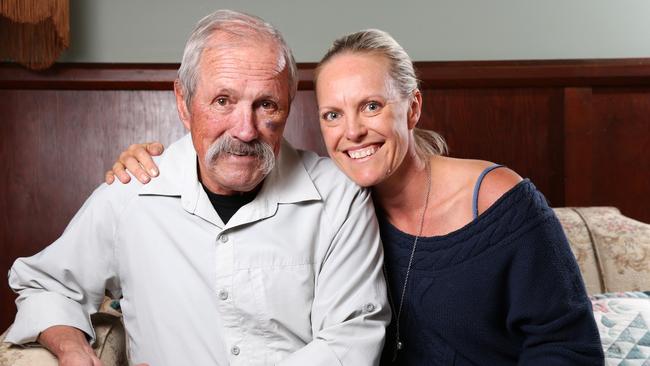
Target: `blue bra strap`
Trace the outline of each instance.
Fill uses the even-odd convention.
[[[475,219],[479,216],[478,209],[478,197],[479,191],[482,181],[486,175],[490,172],[495,169],[504,166],[499,164],[495,164],[491,166],[490,166],[484,170],[483,171],[479,176],[475,185],[473,193],[473,207],[474,219]]]

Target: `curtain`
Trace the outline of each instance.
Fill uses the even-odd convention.
[[[14,61],[32,69],[44,69],[52,65],[62,51],[69,46],[69,0],[0,0],[0,61]]]

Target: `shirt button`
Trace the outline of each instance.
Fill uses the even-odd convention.
[[[218,291],[218,295],[219,299],[223,300],[227,300],[229,295],[227,290],[222,289]]]
[[[232,354],[236,356],[240,354],[240,348],[237,346],[232,346],[230,351],[231,351]]]
[[[222,243],[225,243],[229,241],[227,240],[229,240],[227,235],[223,234],[225,235],[221,235],[219,239]]]
[[[370,303],[369,303],[365,305],[365,308],[366,312],[373,312],[375,309],[376,308],[374,304]]]

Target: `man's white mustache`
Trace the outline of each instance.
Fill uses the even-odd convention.
[[[229,154],[241,156],[256,156],[260,161],[260,165],[259,169],[265,176],[272,170],[275,164],[275,155],[271,146],[267,143],[258,140],[254,140],[250,142],[246,142],[240,141],[228,135],[223,135],[216,140],[209,148],[205,156],[205,161],[206,165],[210,166],[223,154]]]

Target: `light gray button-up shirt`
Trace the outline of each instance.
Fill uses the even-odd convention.
[[[122,297],[121,304],[128,336],[131,363],[148,362],[153,366],[170,365],[370,365],[378,363],[386,326],[390,317],[382,269],[383,255],[369,192],[350,182],[329,160],[310,153],[296,151],[284,141],[276,166],[253,201],[242,207],[225,226],[212,206],[197,177],[196,153],[189,134],[169,147],[159,161],[161,175],[145,187],[138,183],[102,185],[92,194],[57,241],[33,257],[17,259],[10,272],[10,285],[18,294],[18,312],[6,340],[15,343],[33,342],[42,330],[57,324],[72,325],[95,339],[88,316],[98,308],[106,289]]]

